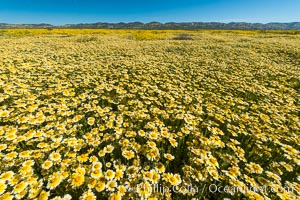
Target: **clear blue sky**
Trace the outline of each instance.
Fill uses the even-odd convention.
[[[109,0],[105,1],[97,0],[0,0],[0,23],[48,23],[56,25],[71,23],[76,23],[111,22],[132,22],[136,21],[147,22],[155,21],[166,22],[172,21],[177,22],[193,22],[197,21],[210,22],[214,21],[221,22],[229,22],[233,21],[238,22],[242,21],[247,22],[259,22],[263,23],[272,22],[300,22],[300,0],[180,0],[123,0]]]

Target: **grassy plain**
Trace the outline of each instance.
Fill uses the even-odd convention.
[[[0,30],[0,199],[90,199],[243,199],[300,199],[300,137],[300,32],[276,31],[158,31],[56,29],[52,30]]]

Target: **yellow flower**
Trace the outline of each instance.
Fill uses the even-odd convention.
[[[97,183],[95,189],[96,187],[96,191],[99,192],[103,191],[106,187],[105,181],[100,179]]]
[[[109,196],[109,200],[121,200],[122,198],[121,199],[121,194],[119,193],[113,193]]]
[[[150,196],[152,192],[152,188],[150,183],[148,182],[143,182],[139,184],[137,188],[137,191],[140,197],[144,197],[142,198],[148,197]]]
[[[96,197],[94,193],[90,190],[88,190],[88,191],[83,193],[83,194],[80,198],[80,200],[96,200]]]
[[[118,192],[121,196],[125,195],[125,194],[127,190],[125,186],[121,185],[118,187]]]
[[[31,188],[28,195],[28,198],[33,199],[39,195],[40,191],[40,189]]]
[[[0,181],[0,196],[4,193],[7,187],[7,186],[4,181]]]
[[[118,165],[115,165],[115,166],[117,170],[121,170],[123,173],[126,169],[126,166],[122,164]]]
[[[14,196],[13,195],[9,193],[7,193],[3,194],[1,197],[0,195],[1,199],[2,200],[13,200],[14,198]],[[1,196],[1,192],[0,194]]]
[[[73,197],[69,194],[65,194],[63,198],[61,199],[64,200],[71,200],[72,198]]]
[[[103,125],[100,125],[99,127],[99,131],[103,131],[107,128]]]
[[[178,144],[176,140],[172,138],[169,138],[169,141],[173,148],[174,146],[174,148],[177,147]]]
[[[229,182],[231,185],[236,187],[245,189],[246,187],[245,183],[241,182],[242,181],[230,179]],[[247,191],[242,191],[244,193]]]
[[[18,119],[18,123],[26,123],[28,121],[28,117],[24,116],[22,116]]]
[[[158,148],[154,148],[150,149],[146,156],[148,159],[152,161],[159,158],[159,152]]]
[[[0,117],[4,118],[9,116],[10,112],[6,110],[1,110],[0,113]]]
[[[63,95],[65,96],[69,96],[70,95],[70,91],[66,89],[66,90],[63,91]]]
[[[9,178],[9,185],[13,186],[17,184],[20,180],[20,177],[19,176],[15,174],[10,180]]]
[[[77,160],[80,162],[84,163],[84,162],[88,161],[89,157],[89,155],[87,154],[84,154],[77,156]]]
[[[46,143],[42,142],[37,145],[38,148],[43,148],[41,149],[45,148],[48,148],[50,146]]]
[[[5,172],[0,175],[0,181],[7,181],[11,179],[13,177],[14,173],[15,172],[9,171]]]
[[[47,188],[51,190],[55,189],[61,182],[62,180],[61,174],[58,172],[53,173],[50,177],[49,176]]]
[[[115,178],[116,180],[120,180],[123,176],[123,171],[119,169],[117,169],[115,173]]]
[[[258,188],[260,186],[256,183],[255,179],[250,177],[246,175],[244,175],[245,179],[246,182],[250,184],[250,186],[254,188]]]
[[[132,131],[127,131],[125,134],[126,137],[135,137],[136,136],[136,132]]]
[[[109,200],[121,200],[122,198],[122,194],[119,193],[121,192],[116,192],[118,193],[113,193],[109,196]]]
[[[17,135],[15,134],[6,134],[5,138],[7,141],[11,141],[17,138]]]
[[[106,125],[107,128],[112,129],[114,125],[114,121],[111,120],[107,122]]]
[[[69,172],[65,171],[61,171],[61,173],[62,179],[66,179],[69,175]]]
[[[239,168],[235,166],[234,166],[230,168],[229,167],[229,171],[225,171],[225,174],[231,178],[235,180],[238,178],[236,177],[240,175],[240,173]]]
[[[149,180],[153,183],[158,183],[160,178],[160,176],[155,170],[151,170],[152,174],[152,178]]]
[[[46,190],[42,190],[39,195],[38,200],[48,200],[48,199],[50,195],[50,193],[45,191]]]
[[[246,195],[252,200],[252,199],[255,200],[263,200],[266,199],[257,193],[253,191],[247,191]]]
[[[278,177],[278,175],[273,173],[269,171],[266,171],[266,175],[271,178],[273,178],[279,185],[281,183],[281,179],[279,175]]]
[[[0,144],[0,153],[3,149],[4,151],[7,147],[7,144]]]
[[[157,197],[153,196],[152,196],[147,199],[148,200],[158,200]]]
[[[146,181],[150,181],[152,178],[152,172],[148,171],[144,172],[142,172],[143,176],[143,177]]]
[[[25,182],[23,181],[14,186],[13,193],[16,194],[20,193],[21,192],[26,188],[28,184]]]
[[[167,138],[171,137],[170,136],[170,134],[167,130],[165,131],[161,131],[161,133],[162,137]]]
[[[88,118],[88,123],[87,121],[88,125],[92,126],[93,124],[94,126],[95,120],[95,118],[91,117]]]
[[[261,185],[266,186],[270,185],[272,183],[270,181],[263,177],[258,177],[257,180]]]
[[[92,168],[93,170],[98,169],[102,169],[102,163],[98,161],[92,163]]]
[[[157,140],[159,135],[157,132],[151,131],[149,134],[149,138],[153,140]]]
[[[75,171],[76,173],[84,175],[86,173],[86,169],[83,167],[77,167]]]
[[[219,166],[218,162],[216,158],[212,156],[211,156],[207,159],[206,160],[207,164],[213,167],[219,167]]]
[[[31,166],[27,165],[22,166],[19,170],[20,174],[22,174],[24,176],[32,175],[33,171]]]
[[[156,170],[160,173],[164,173],[165,171],[165,167],[162,163],[158,163],[156,167]]]
[[[134,158],[135,155],[133,151],[129,150],[130,151],[126,150],[122,152],[122,154],[125,158],[129,160],[130,159]]]
[[[246,167],[245,169],[249,172],[252,173],[256,173],[261,174],[263,171],[262,167],[258,164],[251,162],[248,164],[247,162]]]
[[[100,150],[98,154],[101,158],[102,157],[105,156],[106,152],[104,150]]]
[[[42,165],[43,170],[44,169],[48,169],[52,167],[53,166],[53,162],[49,160],[46,160]]]
[[[168,180],[171,184],[171,185],[176,186],[174,185],[179,185],[181,183],[181,179],[180,175],[176,174],[174,175],[169,175]]]
[[[115,172],[111,170],[107,170],[105,173],[105,178],[109,180],[113,179],[115,176]]]
[[[156,143],[152,141],[147,141],[147,146],[149,146],[151,148],[155,148],[156,147]]]
[[[216,180],[219,180],[219,176],[218,172],[215,167],[207,167],[207,170],[212,177]]]
[[[117,182],[114,180],[112,180],[106,183],[108,184],[106,186],[109,191],[114,191],[117,186]]]
[[[95,187],[97,183],[97,179],[90,179],[88,182],[88,188],[91,189],[95,188]]]
[[[112,153],[112,152],[114,149],[115,148],[111,145],[107,145],[104,149],[105,152],[108,153]]]
[[[35,162],[34,160],[28,160],[23,163],[22,162],[22,166],[33,166]]]
[[[27,193],[27,189],[24,189],[24,190],[17,194],[15,194],[15,198],[18,199],[22,199]]]
[[[16,152],[11,152],[7,154],[6,153],[5,159],[10,160],[11,160],[15,159],[18,155],[18,153]]]
[[[31,154],[31,151],[24,151],[20,153],[19,152],[19,157],[24,158],[29,158]]]
[[[11,129],[7,130],[6,134],[9,135],[16,135],[16,134],[18,130],[17,128],[9,128]]]
[[[143,130],[139,130],[138,133],[139,136],[144,137],[145,135],[145,131]]]
[[[93,162],[98,162],[98,158],[95,156],[91,156],[89,159],[90,162],[95,163]]]
[[[70,178],[71,184],[71,185],[73,188],[81,186],[84,182],[85,180],[84,174],[78,173],[73,173]]]
[[[171,161],[172,160],[175,158],[174,156],[168,153],[163,155],[165,156],[164,157],[169,160]]]
[[[91,174],[91,177],[95,179],[100,179],[98,178],[103,177],[103,173],[102,173],[101,169],[94,169]]]
[[[291,165],[284,162],[281,163],[281,164],[288,172],[292,172],[293,171],[293,167]]]
[[[112,164],[110,163],[112,162],[109,162],[105,163],[105,166],[108,168],[110,168]]]
[[[38,105],[30,105],[27,109],[27,111],[32,113],[33,112],[38,108]]]
[[[269,116],[266,115],[262,113],[260,115],[260,119],[265,122],[269,122],[270,119]]]
[[[208,128],[208,130],[210,130],[213,135],[224,135],[223,131],[216,127],[212,127],[214,128]]]

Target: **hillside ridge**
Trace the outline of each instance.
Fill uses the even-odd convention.
[[[228,23],[214,22],[169,22],[165,23],[155,22],[144,23],[140,22],[135,22],[123,23],[125,22],[115,23],[98,22],[96,23],[89,23],[69,24],[61,25],[57,26],[49,24],[44,23],[38,24],[18,24],[0,23],[0,29],[11,28],[45,28],[49,29],[56,28],[80,28],[103,29],[130,29],[153,30],[201,30],[206,29],[217,30],[300,30],[300,22],[280,23],[276,22],[266,23],[267,24],[259,23],[233,22]]]

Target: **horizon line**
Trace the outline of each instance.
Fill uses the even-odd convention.
[[[55,24],[43,22],[37,23],[16,23],[0,22],[0,24],[17,25],[39,25],[43,24],[55,26],[73,25],[76,24],[92,24],[103,23],[116,24],[123,23],[127,24],[132,23],[141,23],[145,24],[156,23],[164,24],[171,23],[220,23],[224,24],[237,23],[257,24],[262,24],[264,25],[272,23],[286,24],[287,23],[300,23],[300,21],[296,21],[280,22],[276,21],[264,22],[256,22],[238,21],[231,21],[227,22],[221,21],[169,21],[165,22],[155,21],[150,21],[146,22],[140,21],[130,21],[126,22],[124,21],[114,22],[102,21],[98,21],[96,22],[87,22],[69,23]]]

